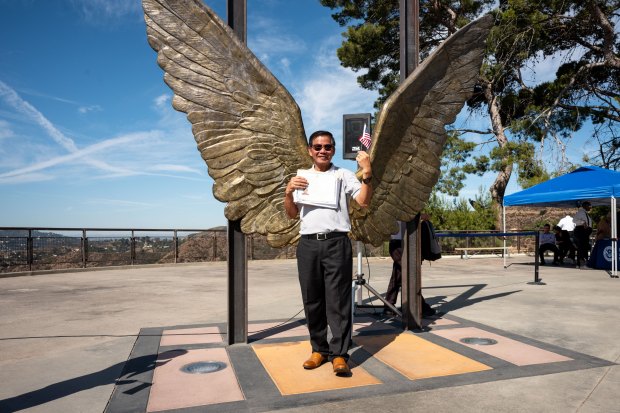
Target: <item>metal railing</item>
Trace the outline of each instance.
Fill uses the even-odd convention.
[[[225,228],[207,229],[70,228],[34,227],[0,227],[0,273],[73,268],[82,268],[129,265],[225,261],[227,256],[227,243]],[[461,254],[454,248],[497,247],[503,245],[503,236],[492,236],[500,231],[437,231],[444,256]],[[264,236],[254,234],[246,236],[248,260],[290,258],[295,258],[295,246],[288,246],[280,249],[269,247]],[[534,249],[533,238],[517,235],[507,237],[507,245],[512,251],[533,253]],[[365,244],[364,256],[389,256],[386,243],[378,248]]]
[[[535,242],[530,233],[525,233],[521,231],[510,231],[504,232],[497,230],[480,231],[470,230],[459,230],[455,231],[437,231],[436,234],[440,239],[440,243],[443,255],[461,255],[461,250],[469,249],[474,250],[477,248],[503,248],[506,241],[506,248],[515,253],[533,253],[535,249]]]
[[[116,228],[82,228],[0,227],[0,273],[71,268],[83,268],[107,266],[222,261],[227,257],[226,229],[138,229]],[[246,237],[248,255],[248,259],[260,259],[291,258],[296,257],[294,247],[287,247],[280,249],[270,247],[263,236],[254,234]]]

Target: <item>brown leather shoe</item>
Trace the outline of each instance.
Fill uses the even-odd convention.
[[[333,370],[337,375],[347,375],[351,373],[351,372],[346,360],[342,357],[336,357],[332,360]]]
[[[306,369],[313,369],[317,368],[323,364],[326,359],[325,358],[322,354],[315,352],[313,352],[308,360],[306,360],[303,364],[303,368]]]

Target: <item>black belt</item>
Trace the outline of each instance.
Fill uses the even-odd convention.
[[[326,233],[302,234],[301,237],[306,239],[317,240],[324,240],[336,238],[343,237],[347,236],[348,232],[328,232]]]

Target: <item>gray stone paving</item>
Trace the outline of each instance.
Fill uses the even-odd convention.
[[[140,328],[218,323],[226,321],[226,263],[217,263],[49,274],[0,279],[0,412],[10,411],[8,401],[19,401],[30,412],[100,412],[104,410],[123,366],[132,350]],[[446,259],[423,265],[423,294],[433,306],[452,315],[555,346],[616,363],[620,356],[620,331],[618,320],[620,305],[620,281],[609,277],[606,272],[565,267],[542,267],[539,274],[546,285],[527,284],[534,279],[532,257],[516,256],[509,260],[510,267],[504,269],[501,258]],[[293,412],[356,411],[452,411],[457,408],[462,412],[620,412],[620,368],[611,366],[387,395],[367,395],[361,398],[281,410]],[[294,260],[273,261],[250,261],[249,266],[249,316],[251,320],[288,319],[302,310]],[[385,291],[392,263],[387,259],[370,258],[364,269],[367,279],[378,291]]]

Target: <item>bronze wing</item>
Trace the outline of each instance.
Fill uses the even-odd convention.
[[[158,54],[157,62],[165,72],[164,80],[174,92],[173,107],[177,110],[187,113],[198,148],[208,167],[208,173],[214,180],[213,192],[216,199],[226,203],[225,216],[230,220],[240,220],[243,233],[259,233],[267,236],[271,246],[282,246],[297,240],[299,220],[289,220],[284,210],[283,201],[285,185],[299,168],[307,168],[313,163],[306,149],[306,140],[299,107],[285,88],[237,37],[230,28],[199,0],[143,0],[148,40],[151,46]]]
[[[465,102],[472,95],[484,57],[485,41],[493,24],[493,16],[487,15],[465,26],[447,39],[406,79],[385,103],[379,115],[373,136],[373,144],[370,154],[373,171],[373,195],[369,207],[363,211],[355,202],[352,206],[352,226],[353,238],[378,246],[397,230],[397,221],[410,221],[423,209],[439,176],[442,151],[447,137],[445,126],[454,122]]]

